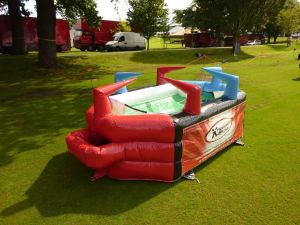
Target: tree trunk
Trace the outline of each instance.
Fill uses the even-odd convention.
[[[147,38],[147,49],[149,52],[149,48],[150,38]]]
[[[269,33],[267,36],[267,44],[270,44],[271,39],[271,35]]]
[[[26,54],[24,37],[24,33],[23,20],[21,15],[20,6],[20,0],[9,0],[8,3],[8,8],[11,22],[12,38],[12,46],[11,53],[15,55],[19,55]]]
[[[274,36],[274,43],[275,45],[277,41],[277,37],[279,36]]]
[[[54,3],[54,0],[36,0],[37,6],[37,29],[38,33],[39,53],[39,65],[46,68],[52,68],[57,66],[56,47],[56,33],[55,29],[56,25],[56,11]]]
[[[234,35],[233,37],[233,41],[232,52],[235,57],[238,53],[240,53],[241,50],[239,40],[239,35]]]

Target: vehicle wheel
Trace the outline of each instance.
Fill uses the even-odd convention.
[[[119,46],[115,48],[116,50],[117,51],[121,51],[121,46],[120,48]]]
[[[90,45],[87,47],[87,51],[95,51],[96,50],[94,46]]]
[[[70,51],[71,47],[68,45],[62,45],[61,47],[62,51]]]
[[[100,45],[98,45],[97,48],[98,51],[104,51],[105,50],[104,46]]]
[[[138,46],[136,46],[135,50],[140,50],[140,47]]]
[[[3,46],[2,51],[3,54],[7,54],[11,53],[11,47],[4,47]]]
[[[85,47],[81,47],[80,49],[81,51],[85,51],[87,49]]]
[[[62,46],[57,46],[56,51],[57,52],[62,52]]]

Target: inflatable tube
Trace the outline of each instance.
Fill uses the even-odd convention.
[[[142,179],[146,176],[148,180],[172,181],[174,178],[174,164],[176,164],[176,160],[179,161],[175,154],[175,145],[171,143],[141,142],[107,143],[105,144],[97,143],[100,137],[87,129],[83,129],[81,130],[75,131],[69,134],[66,139],[70,152],[84,164],[89,167],[96,170],[96,176],[102,175],[100,176],[108,175],[112,177],[127,179]]]

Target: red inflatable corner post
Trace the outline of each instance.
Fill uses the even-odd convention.
[[[194,115],[199,115],[201,112],[201,88],[195,85],[187,83],[182,81],[176,80],[169,78],[164,77],[162,79],[172,84],[187,94],[187,97],[185,105],[183,111],[189,114]]]
[[[163,78],[165,77],[167,73],[178,70],[186,68],[187,67],[181,66],[174,66],[172,67],[161,67],[157,68],[157,86],[160,85],[167,83]]]
[[[124,87],[136,80],[136,78],[133,78],[128,80],[112,84],[107,85],[97,88],[96,87],[93,91],[94,103],[94,108],[95,116],[100,117],[102,117],[106,115],[111,113],[111,104],[108,96],[114,93],[123,87]]]

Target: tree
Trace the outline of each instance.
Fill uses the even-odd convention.
[[[38,21],[37,25],[39,42],[39,65],[43,67],[50,68],[57,66],[56,45],[55,24],[56,26],[56,9],[64,17],[71,21],[75,21],[76,18],[80,17],[85,19],[91,27],[98,27],[100,19],[97,14],[96,5],[95,0],[83,0],[79,1],[67,0],[57,0],[55,5],[54,0],[36,0],[37,6],[37,11]]]
[[[197,14],[199,14],[197,6],[194,11],[192,6],[191,6],[187,8],[182,10],[174,10],[175,17],[173,19],[176,23],[180,23],[183,27],[191,27],[193,31],[193,28],[199,28],[203,27],[202,20],[197,19]]]
[[[204,30],[206,30],[207,29],[205,24],[203,22],[204,20],[202,19],[198,19],[201,18],[203,16],[203,12],[202,9],[195,4],[192,4],[191,6],[183,10],[174,10],[175,15],[174,20],[175,22],[180,23],[186,28],[191,28],[191,39],[192,39],[190,47],[195,47],[194,37],[195,29]]]
[[[274,39],[274,43],[276,43],[277,38],[279,35],[281,31],[280,20],[280,15],[279,17],[280,12],[283,8],[284,4],[286,0],[273,0],[268,3],[269,6],[266,11],[266,19],[265,17],[266,23],[264,31],[266,32],[267,36],[267,43],[271,43],[270,42],[272,36]]]
[[[17,55],[24,54],[26,53],[24,37],[24,29],[23,24],[22,15],[27,16],[29,16],[29,11],[25,9],[25,1],[28,1],[26,0],[1,0],[0,3],[0,12],[8,13],[10,15],[12,34],[12,46],[11,53]]]
[[[274,43],[276,43],[277,39],[277,38],[281,32],[282,29],[281,28],[279,21],[279,14],[277,17],[267,23],[264,30],[266,32],[267,36],[267,43],[269,44],[271,41],[272,36],[274,39]]]
[[[267,4],[272,0],[246,0],[248,1],[234,0],[194,0],[194,4],[197,6],[196,15],[197,13],[196,19],[199,21],[195,23],[203,29],[209,29],[214,30],[218,33],[229,33],[233,35],[234,42],[233,47],[233,52],[236,53],[239,49],[239,45],[238,41],[239,37],[242,33],[246,31],[251,30],[255,27],[263,25],[264,19],[266,13],[266,9],[271,6]]]
[[[289,37],[293,32],[297,32],[300,28],[300,3],[296,1],[292,0],[293,1],[287,1],[287,2],[284,9],[280,12],[280,25],[284,33],[285,32]]]
[[[141,33],[147,40],[147,50],[149,50],[149,42],[150,38],[154,36],[158,32],[164,30],[164,27],[166,27],[168,22],[168,12],[167,7],[163,0],[129,0],[130,9],[127,14],[129,23],[133,31]]]
[[[95,0],[82,0],[78,1],[70,0],[56,0],[56,4],[55,6],[59,14],[73,24],[77,21],[78,17],[83,18],[87,21],[90,27],[95,27],[97,28],[101,19],[102,18],[98,16],[97,5]]]
[[[191,6],[183,10],[174,10],[175,16],[175,22],[181,23],[185,27],[189,27],[193,28],[197,28],[200,30],[209,30],[207,29],[215,30],[218,34],[226,30],[227,23],[226,14],[224,11],[224,6],[222,1],[203,1],[201,4],[195,0]],[[210,15],[214,15],[213,17]]]
[[[112,31],[115,32],[131,32],[131,28],[127,22],[125,21],[121,21],[118,26],[116,30]]]
[[[37,0],[37,23],[38,43],[38,47],[39,51],[38,58],[39,65],[43,67],[48,68],[56,67],[57,63],[56,52],[56,36],[55,32],[56,20],[56,12],[54,2],[54,0]]]

